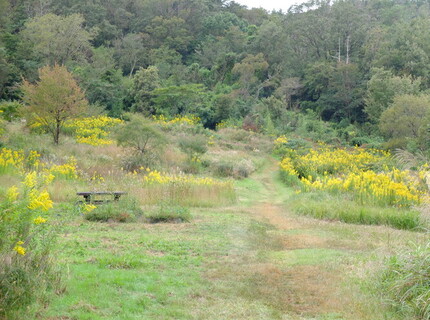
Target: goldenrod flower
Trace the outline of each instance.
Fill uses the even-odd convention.
[[[18,188],[15,186],[13,186],[9,188],[6,193],[6,199],[11,202],[12,202],[16,201],[19,195]]]
[[[50,198],[49,194],[47,191],[43,191],[39,194],[37,190],[32,190],[29,195],[29,200],[28,208],[34,210],[39,209],[39,208],[45,211],[46,211],[53,207],[53,202]]]
[[[23,183],[25,186],[31,189],[35,187],[37,182],[37,175],[36,171],[33,171],[29,173],[25,176]]]
[[[47,222],[47,219],[43,218],[40,216],[38,217],[32,221],[37,225],[42,224]]]
[[[18,241],[14,248],[12,249],[15,251],[19,254],[23,256],[26,254],[26,249],[20,245],[25,243],[21,241]]]
[[[84,210],[87,214],[88,213],[92,211],[97,208],[97,206],[90,204],[85,204],[84,206]]]

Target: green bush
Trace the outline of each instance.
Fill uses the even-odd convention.
[[[176,223],[185,222],[191,222],[191,217],[190,210],[187,208],[182,206],[176,205],[165,204],[161,204],[159,207],[151,211],[146,214],[146,218],[150,223],[171,222],[178,222]]]
[[[131,171],[141,166],[149,167],[159,162],[167,141],[162,131],[155,126],[148,120],[141,116],[128,114],[130,120],[123,125],[118,127],[116,133],[116,137],[118,145],[127,148],[131,151],[130,157],[125,159],[123,165],[124,168]]]
[[[379,289],[383,298],[384,302],[388,303],[391,308],[404,319],[419,319],[426,320],[430,319],[430,242],[425,246],[419,246],[389,258],[386,262],[385,268],[380,275],[379,280]]]
[[[197,155],[201,155],[207,152],[207,142],[208,142],[206,137],[202,135],[196,135],[192,136],[189,135],[185,136],[181,136],[179,140],[179,146],[181,150],[185,153],[190,156]]]
[[[19,119],[20,115],[20,111],[23,107],[23,106],[20,102],[16,101],[8,101],[0,103],[0,114],[3,119],[10,122],[14,120]]]
[[[231,162],[224,161],[220,161],[220,162],[213,164],[213,170],[215,174],[216,175],[220,177],[230,177],[234,175],[234,164]]]

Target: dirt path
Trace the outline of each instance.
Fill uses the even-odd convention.
[[[324,314],[330,314],[335,316],[340,315],[346,316],[345,308],[348,304],[348,298],[343,295],[341,288],[343,279],[341,270],[329,261],[324,260],[324,264],[312,260],[312,251],[324,253],[324,250],[332,250],[332,242],[318,234],[319,229],[325,226],[313,220],[298,217],[290,213],[287,206],[282,203],[282,190],[277,189],[273,174],[277,169],[277,164],[273,162],[260,174],[256,177],[265,187],[264,197],[250,209],[250,213],[254,215],[255,219],[264,223],[269,224],[274,227],[275,241],[281,246],[277,251],[280,255],[294,256],[297,251],[298,255],[309,252],[306,262],[291,265],[283,266],[276,262],[266,262],[253,267],[256,273],[256,278],[261,277],[266,285],[272,287],[265,294],[281,296],[278,301],[289,314],[301,318],[313,317]]]

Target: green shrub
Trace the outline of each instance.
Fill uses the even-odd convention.
[[[181,136],[179,140],[179,146],[182,151],[187,155],[187,160],[183,168],[185,173],[198,174],[202,170],[203,166],[201,158],[203,154],[207,152],[208,148],[207,145],[209,140],[203,135],[189,135],[187,136]]]
[[[252,160],[248,159],[242,159],[240,160],[236,158],[230,159],[224,159],[219,161],[215,161],[210,164],[211,169],[214,175],[221,177],[232,177],[238,179],[247,178],[250,174],[256,170],[256,168]]]
[[[191,216],[189,208],[177,205],[163,204],[146,214],[146,218],[150,223],[171,222],[178,222],[176,223],[185,222],[191,222]]]
[[[380,275],[379,282],[379,289],[384,301],[403,319],[419,319],[426,320],[430,319],[430,242],[425,246],[417,246],[411,251],[407,251],[391,257],[386,262],[385,268]]]
[[[207,142],[208,142],[206,137],[202,135],[192,135],[194,136],[186,135],[188,136],[184,136],[180,137],[179,142],[179,146],[181,150],[185,153],[190,156],[199,155],[201,155],[207,152]]]
[[[213,166],[214,174],[220,177],[230,177],[234,175],[234,164],[231,162],[223,161],[218,162],[220,163],[215,163]]]
[[[0,114],[3,119],[10,122],[19,118],[20,116],[20,111],[23,107],[23,105],[17,101],[6,101],[8,102],[4,102],[0,103]]]
[[[95,206],[91,205],[84,205],[83,211],[85,219],[89,221],[108,222],[110,221],[115,222],[130,222],[135,221],[136,217],[142,214],[142,211],[137,202],[133,199],[128,199],[117,201],[104,203]]]
[[[131,171],[137,168],[135,166],[143,166],[147,167],[152,166],[160,161],[164,148],[167,143],[167,140],[162,131],[155,126],[148,120],[138,115],[128,115],[131,120],[123,125],[118,127],[116,133],[116,137],[118,145],[127,148],[131,151],[130,157],[124,160],[123,167]]]
[[[59,268],[55,266],[55,263],[47,252],[41,252],[37,253],[33,252],[27,254],[23,257],[15,255],[8,255],[3,253],[0,257],[0,319],[29,319],[27,313],[27,307],[36,302],[40,301],[45,303],[49,297],[49,292],[53,289],[58,292],[61,285],[61,272]]]

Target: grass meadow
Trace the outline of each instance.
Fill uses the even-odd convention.
[[[57,147],[43,142],[41,136],[15,136],[17,123],[12,125],[7,141],[11,150],[23,150],[11,157],[11,151],[3,150],[0,158],[1,174],[2,220],[12,227],[0,229],[9,242],[0,242],[0,257],[7,267],[0,270],[0,319],[82,320],[87,319],[293,319],[313,320],[368,319],[426,319],[428,304],[423,301],[427,287],[422,281],[426,268],[420,261],[428,261],[428,223],[423,217],[425,198],[421,179],[418,186],[404,173],[395,171],[396,176],[389,176],[385,155],[368,155],[363,151],[350,151],[361,156],[361,163],[375,171],[365,185],[354,184],[362,167],[351,166],[346,161],[328,169],[320,154],[313,158],[303,153],[291,156],[289,162],[281,162],[270,153],[271,138],[229,128],[212,133],[186,127],[177,132],[163,124],[164,134],[169,138],[170,146],[156,166],[141,165],[129,170],[123,169],[124,159],[130,156],[126,149],[96,140],[93,145],[78,144],[73,137],[64,137],[64,142]],[[101,205],[83,204],[76,191],[116,191],[128,192],[119,201]],[[205,143],[208,150],[190,157],[179,146],[185,132],[197,135],[200,144]],[[390,185],[394,191],[387,196],[373,185],[379,181]],[[15,306],[13,310],[2,308],[6,303]],[[47,261],[45,268],[40,269],[40,261]],[[30,145],[37,147],[34,153],[29,153]],[[15,298],[1,300],[13,292]],[[365,197],[373,201],[360,202]],[[408,283],[415,283],[410,291]],[[378,176],[380,168],[385,175]]]

